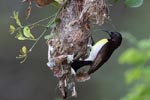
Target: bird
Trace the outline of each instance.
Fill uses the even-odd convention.
[[[88,76],[89,75],[93,73],[99,69],[104,63],[106,63],[111,56],[114,51],[121,45],[122,41],[122,36],[119,32],[113,31],[115,32],[103,30],[104,32],[108,33],[109,37],[110,38],[104,38],[100,40],[91,47],[91,50],[88,57],[86,59],[82,60],[77,60],[72,62],[71,66],[74,70],[76,72],[81,68],[87,65],[90,65],[90,67],[88,71],[87,72]]]

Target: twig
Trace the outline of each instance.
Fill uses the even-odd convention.
[[[47,28],[45,29],[44,30],[41,34],[36,40],[35,42],[29,50],[30,53],[32,50],[38,42],[43,36],[46,32],[47,30]]]
[[[56,15],[55,14],[53,15],[48,17],[40,20],[34,23],[27,25],[28,26],[32,26],[44,21],[52,18]]]

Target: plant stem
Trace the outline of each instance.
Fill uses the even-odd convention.
[[[38,42],[43,36],[46,32],[47,30],[48,29],[44,29],[44,30],[41,34],[36,40],[35,42],[29,50],[30,53],[32,50]]]
[[[47,30],[47,28],[49,28],[56,19],[58,16],[60,12],[67,2],[67,0],[66,0],[64,4],[60,7],[56,13],[57,14],[55,14],[52,16],[50,16],[44,19],[40,20],[39,21],[29,25],[27,26],[32,26],[41,22],[50,18],[54,17],[52,21],[50,20],[46,26],[47,26],[46,30],[45,28],[44,30],[41,34],[36,40],[35,42],[29,50],[30,53],[32,50],[38,42],[43,36],[46,32]]]
[[[29,25],[26,26],[32,26],[44,21],[49,19],[53,18],[55,14],[53,15],[48,17],[40,20],[36,22]]]
[[[50,27],[52,23],[53,24],[54,23],[62,9],[66,4],[67,2],[67,0],[65,0],[64,4],[59,8],[54,17],[52,21],[48,23],[47,27]]]

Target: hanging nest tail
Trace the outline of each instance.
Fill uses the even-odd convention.
[[[52,31],[51,34],[54,34],[52,39],[48,40],[48,62],[47,64],[54,74],[59,80],[58,87],[64,99],[67,97],[67,90],[70,90],[72,96],[77,96],[77,93],[75,89],[75,82],[78,76],[71,66],[71,63],[76,60],[83,60],[88,56],[88,52],[91,48],[87,45],[92,43],[88,41],[91,36],[90,29],[90,25],[94,23],[94,24],[98,24],[101,25],[104,23],[104,19],[107,18],[107,12],[108,10],[104,0],[68,0],[65,6],[62,8],[60,13],[58,17],[62,20],[61,21]]]

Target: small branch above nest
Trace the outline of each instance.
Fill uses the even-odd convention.
[[[77,74],[71,66],[71,63],[76,60],[83,60],[88,56],[88,52],[90,49],[89,43],[90,45],[93,43],[88,40],[91,38],[90,27],[91,24],[97,24],[102,25],[104,22],[105,18],[107,18],[107,14],[108,10],[104,0],[68,0],[61,10],[59,16],[58,14],[58,18],[61,20],[60,22],[57,26],[53,28],[51,34],[53,34],[53,38],[49,39],[47,43],[48,45],[48,62],[47,64],[54,74],[59,80],[59,84],[58,87],[64,99],[67,98],[67,89],[71,91],[72,92],[72,96],[77,96],[77,93],[75,87],[75,82],[78,81],[79,74]],[[85,73],[80,72],[81,76]],[[87,79],[89,78],[87,75]]]

